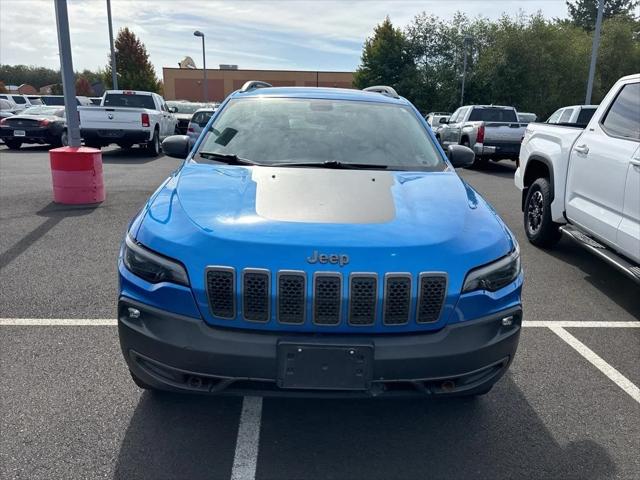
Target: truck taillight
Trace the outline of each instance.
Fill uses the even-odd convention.
[[[7,121],[7,118],[4,118],[0,119],[0,125],[5,125]]]
[[[48,126],[50,122],[48,119],[43,119],[39,121],[39,125],[45,127],[43,126]]]
[[[143,127],[149,127],[150,125],[149,115],[146,113],[142,113],[141,116],[141,122]]]
[[[188,132],[193,133],[195,133],[195,131],[193,127],[188,127]]]
[[[477,143],[483,143],[484,141],[485,131],[485,127],[484,125],[480,125],[478,128],[476,140]]]

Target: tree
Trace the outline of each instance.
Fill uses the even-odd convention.
[[[384,21],[375,27],[373,36],[367,39],[365,43],[360,65],[354,75],[354,85],[358,88],[363,88],[374,85],[387,85],[393,87],[402,95],[411,96],[410,88],[415,84],[415,77],[416,71],[410,44],[401,30],[394,28],[389,18],[387,16]]]
[[[153,66],[149,60],[149,56],[145,46],[136,36],[132,31],[125,27],[120,30],[115,41],[115,49],[118,80],[118,87],[122,89],[142,90],[147,91],[157,92],[159,88],[159,83]],[[104,73],[103,78],[105,85],[111,85],[112,76],[111,63],[111,55],[109,55],[109,60]]]
[[[572,23],[588,31],[594,30],[595,26],[599,0],[567,0],[566,3]],[[603,19],[608,19],[617,16],[625,16],[629,18],[635,18],[634,12],[635,7],[640,3],[638,0],[604,0]]]
[[[76,95],[83,96],[93,96],[93,91],[89,82],[86,77],[81,75],[77,77],[75,85]]]
[[[56,83],[51,85],[51,94],[54,95],[63,95],[63,87],[62,83]]]

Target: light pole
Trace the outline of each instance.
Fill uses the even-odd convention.
[[[110,0],[106,0],[108,21],[109,35],[110,46],[111,56],[112,80],[112,88],[117,91],[118,87],[116,65],[116,60],[114,47],[113,34],[112,22],[111,9],[111,4]]]
[[[463,48],[464,52],[463,55],[463,71],[462,76],[461,95],[460,106],[464,106],[464,94],[466,74],[467,62],[467,53],[469,44],[471,43],[472,37],[468,36],[465,36],[463,42]]]
[[[206,103],[208,101],[207,80],[206,64],[205,45],[205,34],[200,31],[195,31],[194,36],[202,38],[202,45],[203,67],[203,75],[204,79],[203,88],[204,102]]]
[[[597,15],[592,48],[591,58],[585,102],[586,105],[591,104],[593,86],[597,56],[599,47],[601,23],[602,23],[603,9],[604,0],[599,0],[598,5]]]

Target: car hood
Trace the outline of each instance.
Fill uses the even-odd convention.
[[[239,269],[250,267],[276,269],[308,269],[315,253],[348,255],[349,265],[313,265],[321,269],[338,270],[346,274],[352,271],[399,272],[442,271],[449,273],[451,287],[460,288],[467,270],[506,255],[513,247],[513,239],[507,228],[488,204],[452,171],[436,172],[413,172],[224,166],[186,162],[150,199],[144,219],[137,230],[137,239],[149,248],[184,262],[191,276],[200,285],[206,265],[227,265]]]

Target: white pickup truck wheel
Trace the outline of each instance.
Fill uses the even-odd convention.
[[[149,155],[154,156],[154,157],[159,155],[160,153],[160,145],[159,132],[157,128],[156,128],[153,135],[152,139],[148,142],[146,147],[149,154]]]
[[[560,239],[561,235],[558,224],[552,221],[551,212],[551,188],[548,179],[544,178],[538,178],[528,189],[524,210],[524,227],[527,237],[531,243],[537,246],[549,248],[553,246]]]

